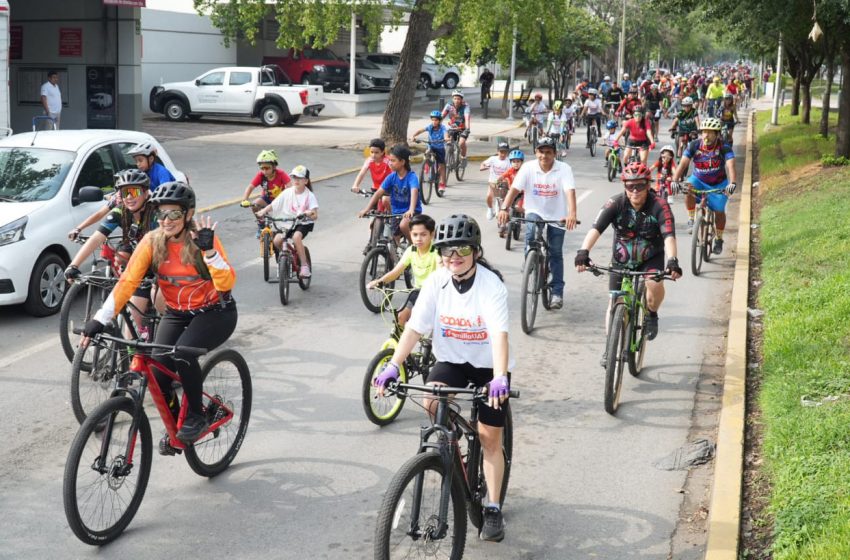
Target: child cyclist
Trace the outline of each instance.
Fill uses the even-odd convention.
[[[622,158],[620,153],[621,147],[617,138],[617,122],[613,119],[607,121],[606,126],[607,132],[604,139],[604,143],[606,147],[605,152],[605,158],[604,167],[609,167],[608,159],[612,150],[614,151],[618,158]]]
[[[508,157],[511,166],[498,178],[497,183],[506,182],[509,188],[512,185],[517,173],[523,164],[524,160],[524,153],[518,149],[511,151]],[[521,212],[523,209],[523,193],[520,193],[514,200],[514,207]],[[507,225],[499,225],[499,236],[504,238],[507,231]]]
[[[161,159],[157,155],[156,149],[152,143],[148,142],[143,142],[132,147],[126,154],[133,157],[138,169],[146,173],[150,179],[150,191],[155,192],[159,185],[163,183],[175,181],[175,177],[171,173],[163,164]]]
[[[374,193],[380,186],[383,181],[392,171],[389,166],[389,160],[385,153],[386,148],[385,143],[380,137],[370,140],[369,149],[370,156],[366,159],[351,188],[351,191],[357,193],[361,192],[360,185],[368,172],[372,181],[371,193]]]
[[[420,187],[417,175],[411,171],[410,162],[411,152],[407,147],[401,144],[397,144],[391,149],[389,158],[390,166],[393,171],[385,180],[369,201],[366,207],[358,213],[358,217],[364,217],[377,203],[378,199],[386,194],[390,196],[392,213],[401,216],[393,218],[393,235],[397,238],[401,235],[410,240],[409,220],[415,215],[422,212],[421,202],[419,198],[419,191]]]
[[[439,181],[438,190],[442,192],[446,190],[446,167],[445,163],[446,159],[445,143],[450,140],[448,128],[442,124],[443,113],[439,110],[435,110],[430,113],[431,122],[423,128],[418,130],[412,134],[412,140],[417,141],[416,137],[424,132],[428,132],[428,142],[437,162],[438,166]]]
[[[378,279],[371,281],[368,286],[370,290],[382,284],[394,281],[400,277],[409,266],[413,274],[414,288],[407,300],[403,309],[399,312],[398,319],[399,325],[403,327],[409,318],[422,286],[427,277],[441,266],[441,262],[436,250],[432,245],[433,238],[436,226],[435,222],[431,217],[424,214],[417,214],[410,220],[410,227],[412,243],[404,252],[398,264],[391,270]]]
[[[498,154],[490,157],[481,163],[480,171],[489,170],[488,185],[488,190],[486,198],[487,210],[486,215],[488,220],[492,220],[496,215],[498,208],[494,212],[494,198],[496,185],[498,178],[510,168],[510,163],[508,156],[510,149],[508,142],[499,142],[497,148]]]
[[[658,198],[666,198],[668,205],[672,204],[673,200],[673,195],[672,178],[676,167],[675,156],[675,149],[670,145],[666,145],[661,148],[659,158],[650,168],[656,172],[656,179],[653,187]]]
[[[293,219],[299,216],[303,217],[302,222],[287,234],[287,238],[291,237],[295,245],[301,265],[299,274],[303,278],[311,277],[311,270],[307,260],[306,252],[303,240],[314,227],[314,223],[318,216],[318,202],[313,192],[309,176],[309,171],[304,165],[298,165],[288,174],[292,178],[293,188],[284,190],[282,194],[273,200],[271,204],[261,210],[257,214],[258,219],[270,213],[274,218],[283,219]],[[284,234],[277,233],[272,241],[277,251],[281,250],[284,240]]]
[[[282,169],[278,169],[278,158],[274,150],[263,150],[258,155],[256,160],[260,170],[245,189],[241,206],[246,208],[250,207],[255,214],[270,203],[285,189],[291,186],[291,179]],[[261,194],[250,201],[251,194],[257,187],[261,187]],[[256,237],[259,238],[263,226],[262,222],[258,220]]]

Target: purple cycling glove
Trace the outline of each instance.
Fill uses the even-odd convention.
[[[399,367],[390,361],[385,367],[381,374],[378,377],[374,379],[373,384],[376,387],[386,387],[390,381],[398,381],[400,376]]]
[[[509,393],[510,385],[508,377],[505,374],[494,378],[489,385],[489,398],[496,398],[507,397]]]

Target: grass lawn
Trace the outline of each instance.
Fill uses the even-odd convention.
[[[816,135],[821,110],[813,110],[811,127],[800,125],[785,110],[779,127],[764,128],[771,114],[759,114],[757,122],[762,205],[760,218],[762,266],[759,305],[765,312],[764,325],[762,381],[759,402],[762,411],[764,467],[773,487],[768,509],[774,520],[773,559],[796,559],[850,559],[850,221],[845,200],[850,190],[850,168],[821,168],[815,164],[823,153],[832,153],[834,138],[823,140]],[[823,404],[802,406],[802,398]]]

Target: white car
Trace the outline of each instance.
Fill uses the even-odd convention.
[[[419,88],[441,87],[448,89],[452,89],[456,88],[459,82],[460,71],[457,67],[440,65],[434,58],[429,55],[425,55],[420,71]],[[400,54],[380,53],[365,54],[366,59],[384,69],[394,74],[398,67],[400,59]]]
[[[186,180],[185,174],[178,172],[166,152],[152,136],[141,132],[118,130],[61,130],[23,133],[0,139],[0,305],[23,304],[27,312],[38,317],[59,312],[65,290],[64,269],[80,246],[67,239],[68,232],[101,207],[104,202],[81,202],[79,196],[81,187],[92,186],[107,189],[112,187],[116,171],[136,166],[133,159],[126,152],[140,142],[152,142],[164,164],[178,180]]]

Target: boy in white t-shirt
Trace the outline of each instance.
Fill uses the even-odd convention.
[[[510,148],[508,142],[500,142],[498,145],[498,154],[490,157],[480,164],[480,171],[489,170],[488,185],[488,190],[486,198],[487,210],[486,216],[488,220],[492,220],[495,216],[497,212],[493,209],[495,189],[498,178],[511,167],[508,155]]]

